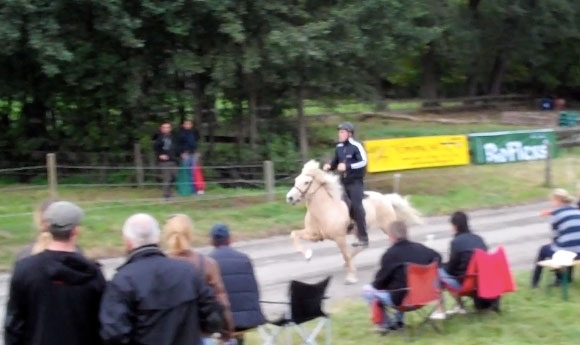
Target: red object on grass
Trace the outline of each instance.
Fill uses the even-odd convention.
[[[205,181],[204,179],[202,170],[199,164],[197,162],[194,164],[193,171],[193,175],[194,187],[196,191],[197,192],[204,191],[205,189]]]

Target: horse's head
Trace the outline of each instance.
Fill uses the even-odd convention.
[[[321,170],[318,162],[311,160],[305,164],[300,175],[295,178],[293,187],[289,191],[286,196],[286,202],[293,205],[305,199],[314,193],[319,189],[321,182],[316,178],[324,172]]]

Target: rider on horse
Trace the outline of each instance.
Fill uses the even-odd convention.
[[[334,158],[330,163],[323,166],[324,171],[335,170],[341,173],[341,181],[350,200],[350,204],[349,211],[351,219],[355,221],[358,231],[357,235],[359,242],[353,244],[353,246],[368,247],[368,235],[366,229],[365,211],[362,204],[364,196],[364,191],[363,180],[365,175],[367,162],[367,155],[362,144],[353,139],[354,131],[354,127],[352,123],[348,122],[343,122],[338,127],[338,133],[339,143],[336,145]]]

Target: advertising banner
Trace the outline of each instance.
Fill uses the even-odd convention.
[[[513,162],[540,160],[547,159],[549,146],[551,157],[556,157],[557,153],[557,147],[556,136],[552,129],[542,129],[540,130],[533,130],[511,131],[484,133],[475,133],[469,135],[469,141],[473,164],[497,164]]]
[[[469,153],[468,140],[466,135],[442,135],[440,136],[432,136],[370,140],[363,142],[368,156],[367,172],[371,173],[435,167],[467,165],[470,163]]]

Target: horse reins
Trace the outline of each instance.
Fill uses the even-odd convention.
[[[311,182],[304,191],[299,188],[298,186],[294,185],[293,188],[296,188],[299,192],[301,194],[301,198],[305,198],[307,193],[312,185],[312,183],[314,180],[314,176],[310,175],[305,175],[311,177],[313,180]],[[319,183],[319,185],[317,189],[312,193],[312,195],[316,194],[316,193],[323,185],[323,183]]]

